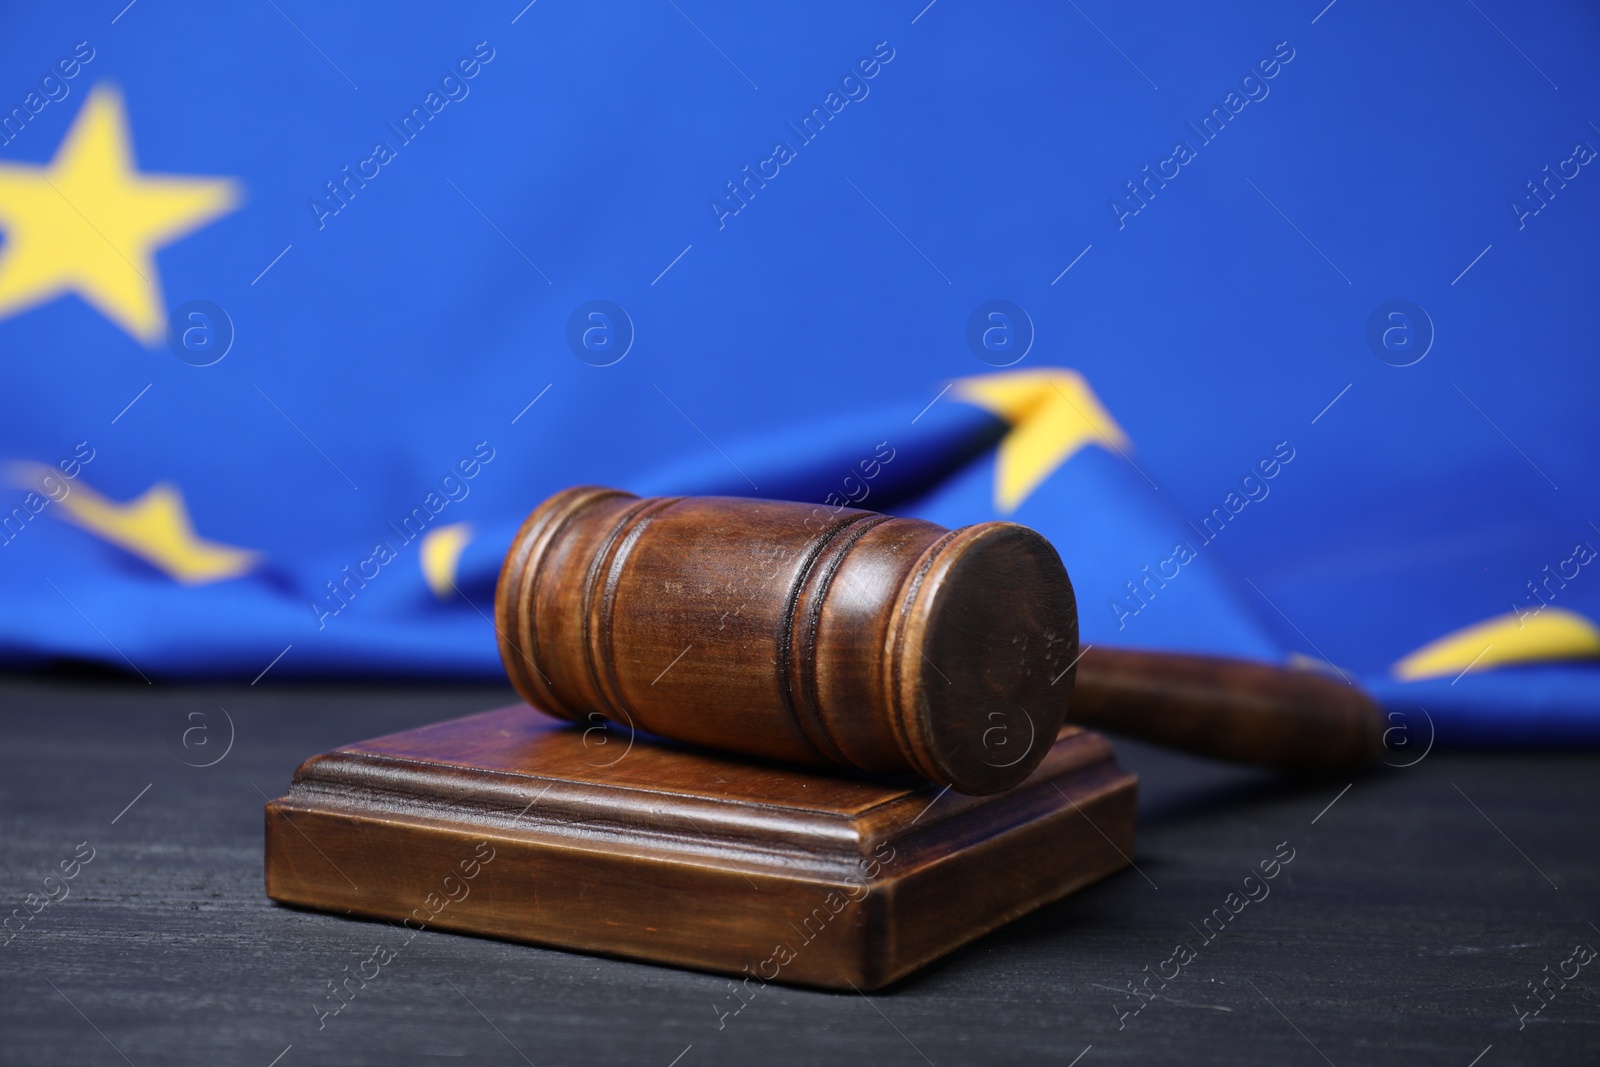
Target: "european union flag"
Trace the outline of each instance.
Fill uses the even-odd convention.
[[[1220,653],[1324,671],[1370,687],[1396,717],[1427,715],[1442,743],[1600,741],[1600,528],[1594,287],[1600,222],[1598,14],[1591,5],[1386,6],[809,4],[781,11],[697,2],[408,8],[278,3],[36,6],[12,14],[0,61],[0,333],[9,405],[0,429],[0,657],[18,669],[88,661],[146,678],[500,675],[490,617],[494,578],[513,529],[535,503],[566,485],[780,497],[921,516],[951,526],[1008,517],[1050,536],[1073,574],[1087,643]]]

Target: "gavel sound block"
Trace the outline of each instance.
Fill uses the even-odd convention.
[[[303,763],[286,795],[266,805],[266,893],[279,902],[424,926],[725,973],[755,986],[772,981],[847,990],[880,988],[1004,923],[1122,868],[1133,848],[1136,779],[1117,765],[1104,738],[1069,726],[1024,784],[1003,794],[975,799],[907,775],[892,777],[739,758],[598,725],[579,728],[520,705],[340,748]],[[412,935],[377,926],[373,938],[391,945]]]

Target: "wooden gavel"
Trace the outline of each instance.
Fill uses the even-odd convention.
[[[1379,711],[1360,690],[1313,673],[1221,658],[1092,648],[1079,655],[1076,603],[1066,569],[1047,539],[1020,524],[988,522],[958,529],[859,510],[739,498],[643,498],[613,489],[578,487],[555,494],[532,512],[515,537],[500,574],[495,611],[501,657],[513,685],[530,705],[581,723],[596,715],[665,737],[760,757],[881,772],[913,772],[971,795],[995,794],[1020,782],[1041,762],[1066,719],[1217,757],[1315,773],[1355,767],[1378,752],[1382,728]]]

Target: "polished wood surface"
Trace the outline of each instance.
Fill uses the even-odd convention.
[[[286,794],[266,806],[267,895],[284,903],[388,919],[408,927],[450,929],[733,974],[758,986],[770,981],[837,988],[876,989],[1015,918],[1123,867],[1133,849],[1136,779],[1118,766],[1104,738],[1066,727],[1024,784],[998,797],[970,798],[910,776],[878,776],[741,759],[605,728],[578,728],[520,705],[351,745],[305,761]]]
[[[513,684],[529,703],[582,723],[605,718],[706,746],[800,763],[917,773],[975,796],[1001,791],[1026,777],[1063,721],[1068,719],[1212,756],[1301,772],[1343,770],[1369,762],[1378,750],[1383,725],[1377,707],[1357,688],[1313,673],[1220,658],[1091,648],[1079,663],[1076,609],[1068,576],[1052,546],[1032,530],[1009,523],[985,523],[952,531],[932,523],[854,510],[738,498],[641,498],[615,490],[581,487],[560,492],[532,512],[508,552],[497,591],[496,622],[502,659]]]
[[[1088,646],[1080,658],[1070,717],[1074,723],[1111,730],[1218,759],[1274,766],[1291,772],[1325,773],[1352,769],[1372,761],[1381,749],[1384,723],[1379,709],[1357,685],[1308,670],[1293,670],[1228,658],[1103,648]]]
[[[929,522],[848,509],[735,498],[641,498],[614,490],[580,487],[557,494],[532,513],[511,545],[496,594],[496,621],[502,659],[513,684],[530,704],[583,723],[592,713],[669,738],[791,762],[883,772],[911,771],[974,796],[997,793],[1022,781],[1043,758],[1065,715],[1077,651],[1077,610],[1066,571],[1053,547],[1037,533],[1013,523],[990,522],[951,531]]]

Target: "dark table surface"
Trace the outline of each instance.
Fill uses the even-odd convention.
[[[16,915],[0,953],[0,1058],[4,1063],[342,1065],[460,1060],[507,1064],[946,1064],[983,1063],[1365,1064],[1448,1065],[1600,1063],[1600,958],[1573,974],[1575,946],[1600,946],[1599,753],[1428,753],[1411,767],[1378,767],[1354,781],[1297,783],[1119,741],[1121,760],[1141,775],[1141,824],[1134,867],[1027,917],[874,996],[767,987],[735,1016],[726,978],[432,931],[424,932],[342,1012],[317,1025],[330,980],[368,956],[387,926],[276,906],[262,892],[262,810],[305,757],[347,742],[513,702],[510,689],[406,686],[161,688],[123,682],[0,680],[1,902]],[[1248,904],[1208,943],[1195,928],[1285,842],[1294,855],[1262,901]],[[1148,1003],[1126,989],[1162,967],[1181,941],[1196,957]],[[1423,755],[1428,727],[1418,723],[1416,743],[1387,757],[1398,765]],[[62,895],[33,914],[27,898]]]

